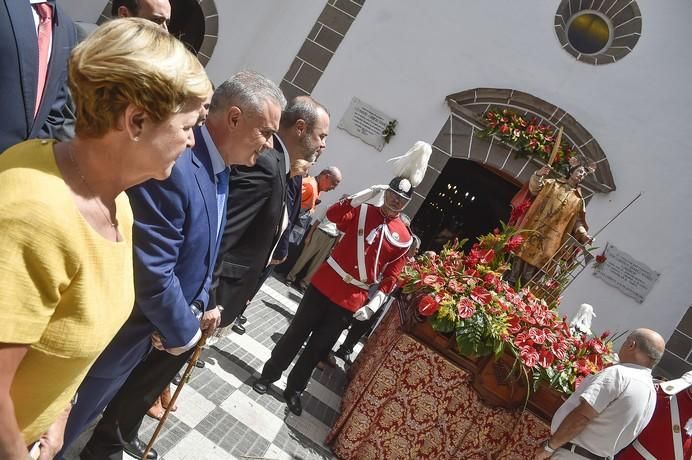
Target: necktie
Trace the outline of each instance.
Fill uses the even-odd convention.
[[[39,109],[45,87],[49,60],[50,58],[49,52],[52,36],[52,26],[53,8],[47,3],[40,3],[34,5],[39,17],[38,34],[38,79],[34,117],[37,114]]]

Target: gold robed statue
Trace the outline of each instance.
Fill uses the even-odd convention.
[[[585,166],[576,156],[570,159],[570,167],[567,179],[546,177],[554,170],[548,165],[538,170],[531,176],[528,186],[528,192],[534,199],[527,211],[519,220],[518,227],[525,231],[525,242],[514,258],[508,278],[509,282],[514,283],[518,281],[524,286],[553,258],[570,234],[581,244],[589,244],[593,239],[588,233],[588,227],[585,214],[585,203],[579,185],[587,175],[595,170],[595,165]]]

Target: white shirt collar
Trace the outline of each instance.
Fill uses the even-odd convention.
[[[286,174],[289,174],[291,166],[290,155],[289,157],[288,150],[284,143],[278,134],[275,134],[275,137],[279,142],[282,148],[284,154],[286,166]]]
[[[206,126],[202,126],[200,130],[208,150],[214,174],[217,175],[222,172],[226,169],[225,163],[210,135]]]

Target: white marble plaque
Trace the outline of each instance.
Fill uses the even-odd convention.
[[[348,108],[337,126],[352,135],[359,138],[366,143],[375,147],[378,151],[382,150],[385,144],[383,132],[387,125],[395,119],[392,118],[355,97],[354,96]]]
[[[628,254],[618,249],[614,245],[610,244],[605,248],[605,254],[606,260],[602,263],[595,265],[593,274],[608,284],[617,288],[622,292],[627,295],[642,303],[661,274],[652,269],[645,264],[635,259]]]

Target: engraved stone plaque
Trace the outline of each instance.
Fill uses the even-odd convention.
[[[375,147],[378,151],[382,150],[385,144],[384,137],[382,133],[386,126],[394,119],[367,104],[354,96],[348,108],[337,126],[352,135],[359,138],[364,142]]]
[[[638,261],[628,254],[618,249],[613,244],[608,244],[605,250],[605,254],[606,259],[603,263],[595,265],[593,274],[608,284],[615,287],[625,294],[642,303],[654,284],[660,276],[660,274],[643,263]]]

